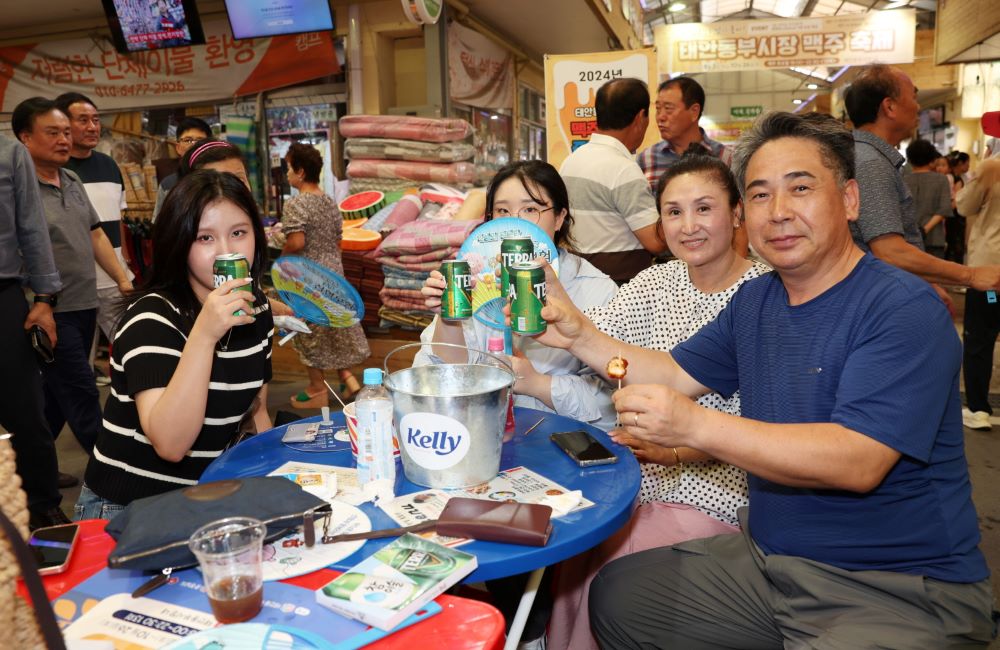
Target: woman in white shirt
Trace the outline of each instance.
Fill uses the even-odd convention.
[[[555,168],[541,160],[513,162],[498,171],[487,190],[486,219],[516,217],[535,223],[552,239],[559,251],[559,269],[560,279],[572,301],[583,310],[605,305],[616,292],[617,286],[609,277],[585,260],[568,251],[572,245],[569,233],[572,223],[566,186]],[[515,405],[554,412],[608,430],[614,425],[615,416],[607,384],[583,363],[565,351],[547,347],[528,337],[515,337],[515,355],[512,359],[517,380],[514,386]],[[473,318],[462,321],[444,321],[439,316],[420,334],[423,343],[451,343],[486,351],[489,337],[501,334]],[[434,270],[422,288],[428,308],[439,308],[445,285],[444,276]],[[446,361],[465,361],[460,352],[442,346],[433,347],[433,353]],[[431,363],[428,345],[416,355],[414,365]]]

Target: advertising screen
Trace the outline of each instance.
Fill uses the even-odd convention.
[[[116,48],[123,53],[204,43],[205,39],[194,0],[102,0]]]
[[[287,34],[328,30],[333,30],[333,20],[328,0],[226,0],[226,6],[233,35],[237,39],[245,39]]]

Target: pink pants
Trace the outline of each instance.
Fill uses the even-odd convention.
[[[668,546],[688,540],[740,532],[738,527],[726,524],[686,505],[670,503],[651,503],[640,506],[626,525],[614,535],[595,548],[565,561],[555,568],[554,589],[554,606],[548,629],[547,647],[551,650],[597,650],[598,646],[590,631],[588,605],[590,583],[598,571],[607,563],[619,557],[653,548]]]

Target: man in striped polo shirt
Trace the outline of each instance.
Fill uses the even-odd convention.
[[[78,175],[90,200],[100,219],[101,227],[114,249],[125,282],[119,283],[96,264],[98,304],[97,324],[110,342],[112,337],[116,312],[114,306],[124,292],[131,291],[133,275],[124,262],[121,245],[121,225],[122,211],[126,206],[123,178],[117,164],[112,157],[96,150],[101,134],[101,122],[98,109],[88,97],[79,93],[71,92],[60,95],[55,101],[56,105],[70,120],[72,139],[69,162],[64,166]],[[100,383],[108,384],[106,379]]]
[[[650,95],[645,83],[632,77],[607,82],[598,89],[595,104],[597,128],[588,142],[574,151],[565,159],[560,170],[568,189],[570,208],[575,221],[571,233],[576,251],[621,286],[651,264],[652,257],[667,251],[666,242],[658,231],[659,213],[645,177],[633,156],[643,140],[649,124]]]

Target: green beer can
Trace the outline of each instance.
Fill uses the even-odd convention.
[[[511,267],[516,264],[523,264],[534,260],[534,244],[530,237],[513,237],[503,239],[501,243],[501,295],[506,298],[509,296],[510,276]]]
[[[213,283],[215,288],[230,280],[250,277],[250,267],[245,255],[238,253],[230,253],[216,256],[213,266]],[[244,291],[252,293],[252,283],[237,288],[238,291]],[[233,314],[237,316],[244,315],[243,310],[239,310]]]
[[[546,285],[544,268],[541,261],[533,261],[523,264],[517,264],[512,267],[511,296],[511,324],[513,332],[522,335],[533,335],[543,333],[546,329],[546,323],[541,316],[540,312],[546,301]]]
[[[442,295],[441,314],[442,319],[451,321],[466,320],[472,316],[472,276],[468,262],[457,260],[447,260],[442,263],[440,270],[446,281],[445,293]]]

